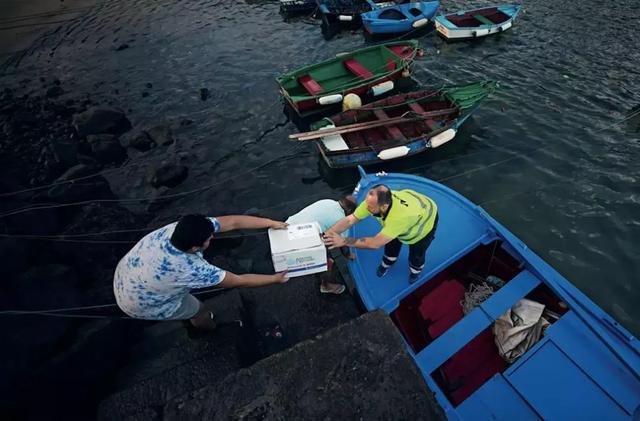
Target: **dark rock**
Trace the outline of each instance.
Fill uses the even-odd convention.
[[[134,135],[129,142],[129,146],[136,149],[140,151],[147,151],[156,146],[156,143],[154,142],[146,131],[141,131]]]
[[[145,91],[143,91],[141,95],[143,98],[146,97],[150,96],[149,95],[149,93]]]
[[[121,51],[126,49],[129,48],[129,45],[125,43],[121,44],[116,48],[116,51]]]
[[[182,127],[186,127],[191,125],[192,123],[193,125],[193,120],[189,119],[184,119],[180,122],[180,126]]]
[[[24,240],[7,237],[5,238],[0,238],[0,254],[2,257],[3,263],[0,267],[0,277],[5,280],[21,272],[27,268],[28,260],[27,248],[29,244]]]
[[[162,125],[160,126],[156,126],[151,128],[146,131],[151,140],[153,140],[157,145],[161,145],[166,146],[172,144],[174,140],[172,133],[171,128],[167,126]]]
[[[20,109],[14,113],[12,118],[15,125],[19,127],[28,127],[34,124],[38,121],[37,117],[35,113],[29,110],[25,109]]]
[[[107,134],[119,135],[127,131],[131,128],[131,124],[122,110],[116,108],[106,107],[93,107],[84,112],[73,116],[73,123],[80,137],[84,137],[88,135],[109,133]]]
[[[80,300],[81,296],[76,288],[78,286],[79,280],[75,271],[72,267],[67,266],[60,264],[47,264],[47,265],[32,267],[18,277],[17,282],[20,288],[20,292],[12,299],[13,304],[19,308],[41,308],[46,309],[78,304]],[[26,291],[37,291],[37,294],[25,294]]]
[[[46,97],[49,98],[54,98],[59,96],[63,94],[64,93],[63,89],[59,86],[51,86],[46,92]]]
[[[69,169],[54,182],[57,184],[47,191],[46,198],[55,201],[75,201],[90,198],[94,198],[98,199],[112,196],[108,183],[102,176],[96,175],[97,169],[91,165],[79,164]],[[80,178],[84,179],[76,180]]]
[[[53,83],[55,84],[53,85],[60,86],[61,84],[61,83],[59,79],[55,79]]]
[[[188,177],[188,168],[185,166],[173,164],[166,164],[153,171],[150,178],[150,183],[157,188],[161,186],[174,187],[183,182]]]
[[[329,331],[321,335],[228,376],[223,380],[196,391],[190,391],[172,400],[164,407],[163,418],[173,420],[203,419],[268,420],[292,419],[319,420],[367,419],[377,420],[396,419],[445,420],[444,413],[429,390],[421,373],[410,356],[396,327],[382,311],[378,310]]]
[[[72,140],[58,137],[49,140],[49,146],[54,158],[58,165],[67,168],[77,164],[78,162],[77,156],[78,152],[78,147],[76,142]]]
[[[145,86],[150,89],[151,88],[153,87],[152,83],[146,83],[146,84]]]
[[[210,96],[210,91],[206,88],[201,88],[200,91],[200,97],[202,101],[206,101]]]
[[[110,134],[101,134],[97,135],[91,135],[87,136],[87,141],[91,147],[92,155],[99,161],[103,163],[119,162],[126,157],[126,151],[121,145],[117,137]]]

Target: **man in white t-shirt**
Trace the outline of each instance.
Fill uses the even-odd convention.
[[[237,275],[208,263],[201,254],[209,245],[215,233],[239,229],[256,229],[265,228],[284,229],[288,224],[269,219],[242,215],[223,216],[216,218],[199,215],[185,215],[179,222],[170,224],[146,235],[120,260],[115,271],[114,280],[114,292],[118,306],[127,314],[134,318],[153,320],[189,320],[194,327],[208,329],[216,328],[212,313],[204,309],[202,303],[189,292],[194,289],[218,285],[225,288],[240,287],[254,287],[287,281],[286,272],[270,275],[249,274]]]
[[[356,207],[356,199],[352,196],[346,196],[337,201],[329,199],[325,199],[315,202],[301,210],[287,219],[286,223],[291,225],[314,222],[318,223],[323,233],[344,217],[352,214]],[[345,289],[344,285],[331,282],[335,277],[334,271],[332,269],[332,261],[329,257],[329,273],[321,274],[321,282],[320,289],[321,293],[337,294],[341,294]],[[348,255],[348,247],[346,252]]]

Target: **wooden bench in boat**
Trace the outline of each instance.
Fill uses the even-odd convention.
[[[479,14],[474,14],[473,17],[484,24],[489,25],[496,25],[494,22],[488,19],[484,16]]]
[[[397,126],[389,125],[383,127],[391,137],[394,140],[398,140],[405,141],[406,138],[400,129]],[[377,109],[379,110],[374,110],[374,115],[380,120],[390,119],[389,118],[385,111]]]
[[[298,77],[298,81],[302,87],[306,90],[309,95],[314,96],[324,92],[324,88],[308,74]]]
[[[419,103],[415,102],[412,102],[408,104],[409,108],[414,112],[418,114],[422,114],[426,113],[426,111]],[[431,131],[435,130],[439,127],[438,123],[434,120],[430,119],[428,119],[424,121],[424,122]]]
[[[358,77],[365,79],[373,78],[374,74],[367,69],[359,62],[355,58],[351,58],[344,61],[343,63],[348,70],[353,74]]]

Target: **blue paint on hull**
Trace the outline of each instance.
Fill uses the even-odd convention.
[[[404,174],[368,175],[360,168],[362,177],[354,193],[360,203],[371,186],[382,183],[393,189],[410,188],[426,195],[438,203],[439,223],[434,241],[427,252],[426,266],[419,280],[414,284],[408,283],[407,247],[403,247],[398,262],[382,280],[374,274],[382,256],[382,250],[354,250],[357,259],[349,262],[349,268],[363,302],[368,310],[381,309],[388,313],[394,312],[405,298],[432,281],[433,277],[478,247],[498,241],[502,249],[518,262],[521,272],[479,306],[423,348],[415,352],[408,346],[410,352],[449,419],[633,419],[640,414],[640,346],[638,340],[503,226],[481,208],[442,184],[420,177]],[[491,326],[498,317],[537,286],[545,286],[569,307],[567,312],[548,328],[540,341],[506,369],[490,377],[458,405],[454,405],[434,379],[438,369],[466,344]],[[349,235],[358,238],[375,235],[381,228],[374,218],[368,218],[352,227]]]

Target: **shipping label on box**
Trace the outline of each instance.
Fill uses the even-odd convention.
[[[288,269],[288,277],[294,277],[316,273],[327,271],[327,258],[326,249],[320,235],[320,228],[318,224],[314,223],[290,225],[287,229],[281,230],[270,229],[268,231],[274,269],[277,273]]]

